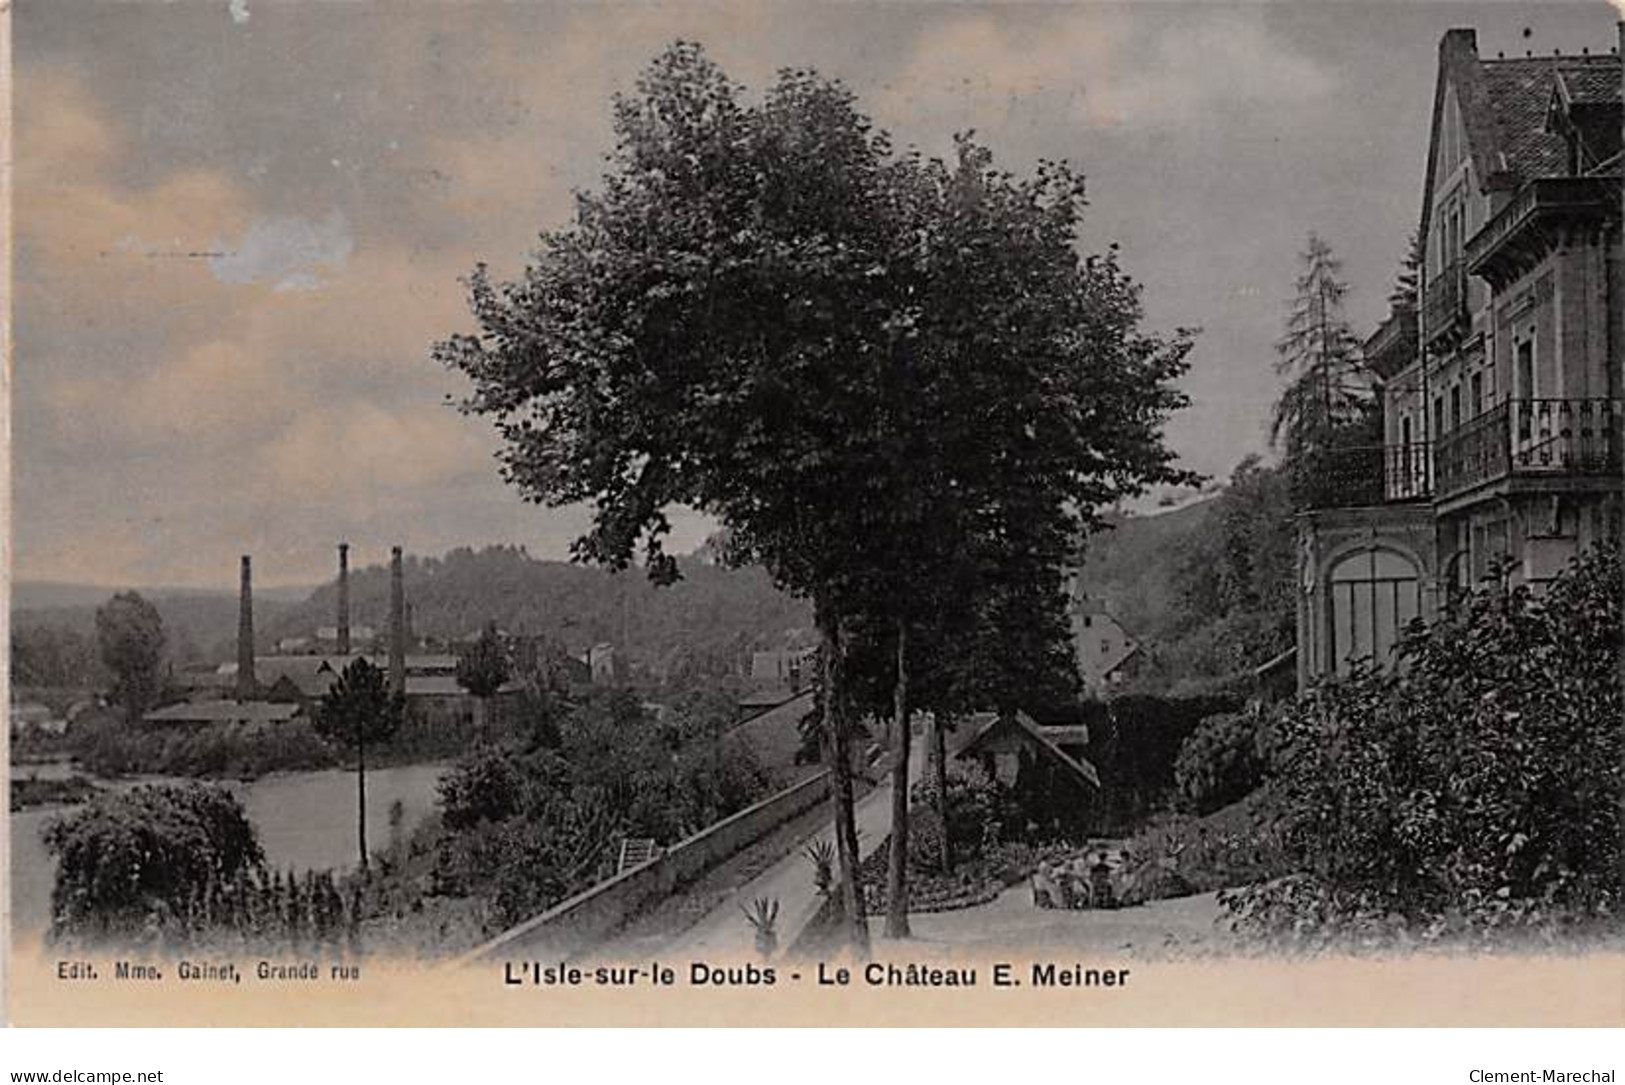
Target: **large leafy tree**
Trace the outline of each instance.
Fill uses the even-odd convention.
[[[166,640],[162,620],[156,608],[136,591],[116,594],[97,610],[95,619],[98,645],[102,661],[113,677],[112,698],[125,709],[127,721],[135,723],[156,699],[161,687],[160,665]]]
[[[1084,204],[1084,180],[1063,163],[1044,163],[1027,179],[996,170],[990,151],[962,135],[952,163],[930,162],[905,172],[899,186],[909,222],[900,262],[907,277],[899,309],[910,330],[898,349],[908,366],[892,407],[900,470],[894,472],[899,492],[888,507],[900,519],[890,537],[898,544],[875,595],[893,623],[894,814],[889,871],[887,933],[906,936],[908,717],[912,702],[931,707],[936,719],[978,707],[1004,710],[1076,693],[1063,588],[1077,538],[1098,525],[1096,511],[1156,480],[1180,480],[1160,439],[1160,422],[1181,401],[1169,386],[1184,364],[1189,337],[1159,338],[1140,331],[1139,289],[1119,270],[1114,252],[1080,261],[1075,249]],[[946,795],[942,732],[936,734],[937,797]]]
[[[367,746],[384,742],[397,730],[404,717],[404,698],[390,692],[386,672],[360,656],[349,663],[323,696],[316,713],[314,724],[317,733],[327,740],[355,752],[357,769],[358,819],[358,842],[360,866],[365,871],[368,866],[365,775]]]
[[[480,268],[470,282],[480,333],[442,342],[436,356],[475,382],[466,409],[492,417],[504,439],[503,470],[528,498],[549,504],[592,503],[593,528],[575,544],[576,556],[623,569],[641,547],[651,576],[669,582],[676,570],[663,549],[667,507],[681,503],[716,515],[727,528],[727,559],[761,563],[781,587],[811,600],[822,644],[825,747],[831,764],[848,939],[865,947],[852,810],[848,644],[866,626],[890,630],[900,668],[894,698],[901,781],[906,781],[909,631],[929,609],[933,586],[974,580],[962,544],[978,537],[978,555],[1055,557],[1097,506],[1170,469],[1155,429],[1176,400],[1165,384],[1181,369],[1186,343],[1140,336],[1136,293],[1110,261],[1080,261],[1072,244],[1083,202],[1081,178],[1052,164],[1023,182],[994,171],[988,152],[963,139],[953,166],[896,155],[842,86],[805,71],[786,71],[755,106],[695,46],[679,44],[652,63],[633,95],[616,99],[617,146],[600,190],[579,196],[572,226],[549,234],[520,281],[497,285]]]
[[[1297,557],[1289,467],[1268,467],[1251,455],[1237,465],[1224,492],[1212,504],[1210,514],[1185,538],[1170,573],[1177,600],[1174,619],[1160,635],[1158,658],[1141,676],[1150,688],[1174,688],[1186,692],[1250,683],[1252,671],[1292,645],[1296,623],[1295,564]]]

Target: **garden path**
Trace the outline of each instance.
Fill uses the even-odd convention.
[[[960,950],[990,951],[1083,949],[1118,952],[1137,957],[1223,952],[1235,948],[1234,938],[1220,922],[1225,913],[1214,892],[1154,901],[1143,905],[1109,910],[1053,910],[1034,907],[1029,886],[1018,884],[987,904],[959,910],[910,915],[914,943]]]

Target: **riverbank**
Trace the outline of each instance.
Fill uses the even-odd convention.
[[[216,781],[239,797],[256,829],[269,865],[278,870],[345,870],[357,863],[356,778],[354,771],[326,769],[316,771],[267,774],[251,782]],[[76,805],[60,803],[33,807],[10,815],[12,918],[14,936],[39,935],[49,926],[51,894],[56,864],[44,845],[43,834],[47,824]],[[392,807],[400,802],[400,831],[408,832],[438,807],[437,782],[447,765],[438,763],[367,770],[367,814],[370,847],[375,850],[389,846]],[[173,784],[195,782],[176,777],[142,776],[108,778],[86,777],[97,788],[119,790],[150,784]]]
[[[102,789],[82,775],[73,774],[65,776],[12,778],[9,783],[9,811],[14,814],[27,809],[46,806],[65,806],[87,801]]]

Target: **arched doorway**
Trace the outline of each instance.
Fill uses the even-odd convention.
[[[1357,661],[1368,660],[1384,665],[1405,626],[1421,614],[1421,580],[1415,564],[1401,552],[1383,547],[1374,547],[1348,554],[1334,564],[1329,577],[1329,622],[1331,657],[1336,673],[1347,673]]]

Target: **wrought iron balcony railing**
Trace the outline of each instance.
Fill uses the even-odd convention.
[[[1430,496],[1431,463],[1429,445],[1423,441],[1407,444],[1356,446],[1323,450],[1312,455],[1293,483],[1299,506],[1311,508],[1332,508],[1355,507],[1420,500]]]
[[[1437,440],[1437,492],[1444,498],[1508,476],[1619,474],[1622,450],[1625,440],[1625,401],[1605,398],[1577,399],[1509,399]]]

